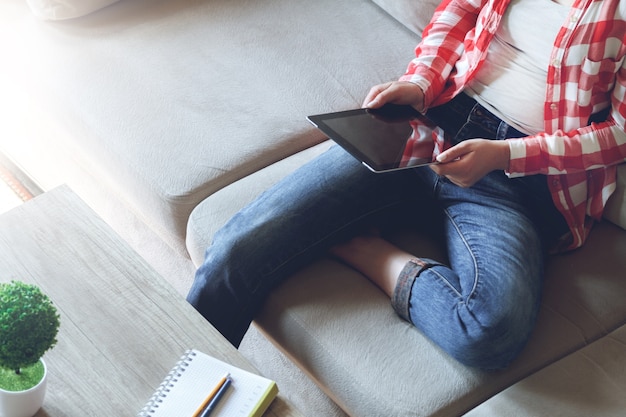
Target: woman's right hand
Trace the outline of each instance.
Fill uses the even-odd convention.
[[[424,111],[424,94],[421,88],[417,85],[413,83],[404,81],[394,81],[375,86],[371,88],[363,103],[363,107],[368,108],[379,108],[388,103],[404,105],[410,105],[420,112]]]

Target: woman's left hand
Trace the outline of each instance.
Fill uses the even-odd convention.
[[[438,164],[431,165],[431,168],[439,175],[447,177],[450,181],[459,186],[464,187],[469,187],[473,185],[490,172],[496,170],[504,170],[508,169],[510,156],[509,146],[506,140],[471,139],[462,142],[441,153],[437,158]]]

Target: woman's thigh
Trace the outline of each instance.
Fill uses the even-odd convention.
[[[350,237],[357,230],[366,225],[386,220],[387,214],[404,205],[420,192],[421,184],[402,171],[385,174],[374,174],[339,147],[333,147],[320,157],[301,168],[267,191],[233,217],[216,235],[209,252],[215,251],[220,247],[225,247],[229,253],[236,253],[240,244],[255,268],[263,264],[262,274],[271,274],[294,258],[319,246],[322,250],[339,240]],[[306,258],[314,259],[318,256],[312,252]]]

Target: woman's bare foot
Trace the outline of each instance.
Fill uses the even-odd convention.
[[[378,286],[390,297],[392,296],[399,276],[402,270],[408,261],[416,257],[404,251],[387,241],[377,236],[358,236],[347,242],[331,248],[330,253],[362,273]]]

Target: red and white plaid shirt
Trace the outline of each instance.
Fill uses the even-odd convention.
[[[556,206],[564,216],[571,230],[571,236],[563,248],[570,249],[581,247],[588,235],[594,220],[601,219],[606,202],[615,189],[617,164],[626,161],[626,3],[618,0],[576,0],[555,40],[547,78],[546,98],[544,105],[545,132],[520,139],[509,139],[511,154],[510,165],[507,174],[512,177],[545,173]],[[421,87],[425,94],[425,108],[445,103],[462,91],[473,78],[485,59],[487,51],[510,0],[444,0],[425,29],[422,41],[416,48],[416,57],[401,80],[413,82]],[[611,111],[606,121],[587,126],[591,115],[607,108]]]

